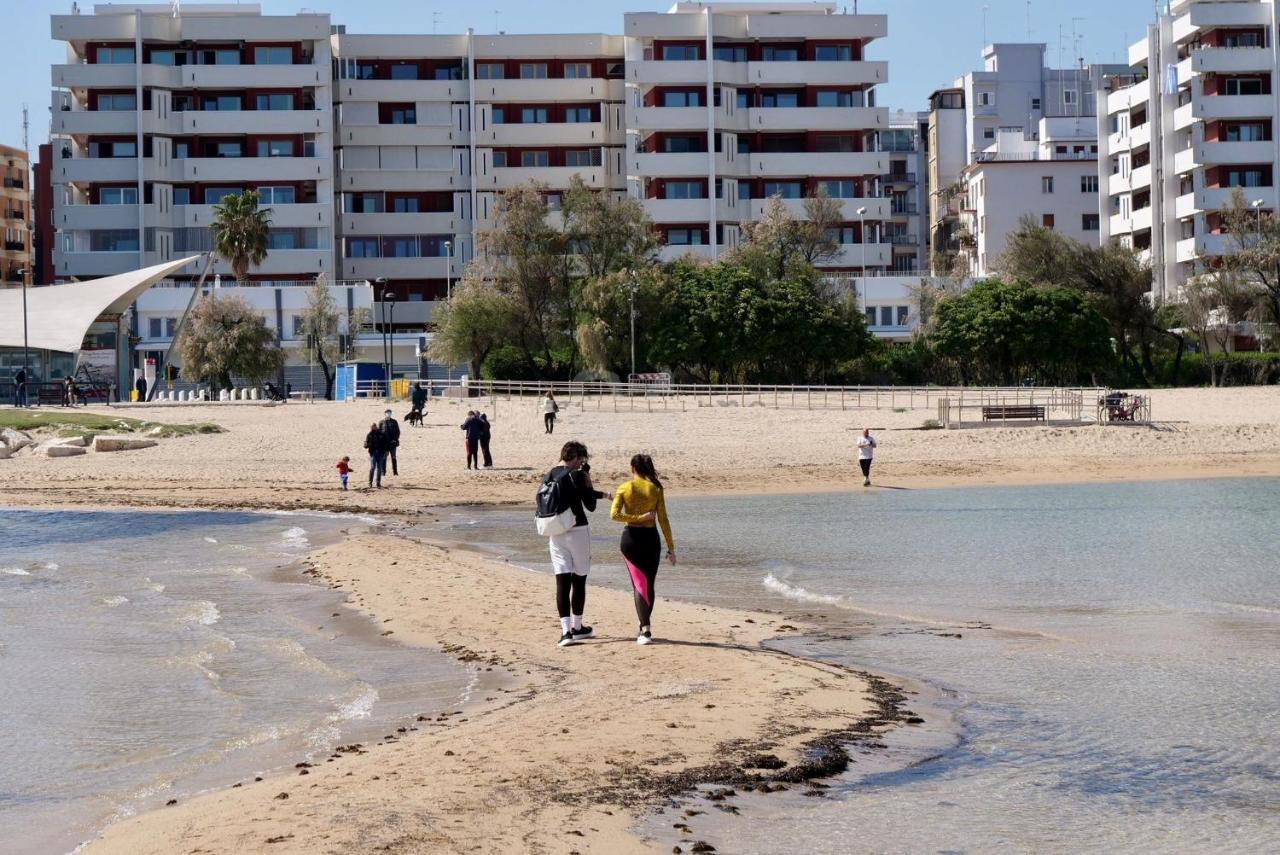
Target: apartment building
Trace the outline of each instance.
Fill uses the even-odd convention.
[[[1098,155],[1095,120],[1091,118],[1044,118],[1030,139],[1019,128],[999,132],[995,145],[975,155],[974,161],[962,173],[965,201],[960,220],[962,231],[961,252],[969,276],[977,279],[995,274],[1010,234],[1019,228],[1024,217],[1082,243],[1098,245],[1100,233]]]
[[[1280,154],[1277,150],[1277,29],[1280,19],[1275,0],[1173,0],[1148,31],[1147,37],[1129,48],[1130,70],[1106,78],[1098,96],[1106,106],[1099,117],[1102,238],[1120,240],[1135,248],[1154,266],[1153,295],[1158,299],[1176,299],[1182,284],[1231,250],[1218,212],[1229,203],[1235,187],[1260,214],[1280,211],[1277,181],[1280,170]]]
[[[891,275],[928,271],[927,236],[924,219],[927,215],[928,113],[900,111],[890,113],[887,130],[876,131],[875,150],[889,155],[889,170],[880,178],[881,190],[890,199],[889,220],[884,224],[885,238],[892,248],[892,259],[888,271]]]
[[[955,192],[963,170],[977,161],[977,154],[995,147],[1000,136],[1018,132],[1029,142],[1036,142],[1042,119],[1086,119],[1097,115],[1096,91],[1104,77],[1126,70],[1122,65],[1092,65],[1058,69],[1046,67],[1046,46],[1041,43],[998,43],[984,47],[982,69],[957,77],[950,88],[936,91],[931,99],[931,159],[930,208],[931,248],[938,252],[957,252],[962,238],[958,232],[963,194]]]
[[[497,223],[499,193],[534,179],[543,185],[548,207],[556,211],[573,175],[600,191],[625,192],[622,38],[608,35],[358,35],[339,32],[332,38],[337,72],[340,275],[379,283],[378,300],[385,294],[418,305],[400,306],[406,323],[427,320],[428,302],[442,299],[475,253],[480,236]]]
[[[887,34],[887,16],[839,13],[836,4],[700,3],[679,2],[666,13],[630,13],[625,16],[627,189],[642,202],[664,238],[663,258],[670,259],[690,253],[710,260],[741,242],[741,224],[761,218],[769,197],[781,196],[795,216],[803,216],[803,199],[822,190],[842,203],[842,220],[834,230],[842,251],[828,269],[857,274],[887,271],[894,265],[894,248],[887,238],[895,187],[891,153],[876,150],[876,132],[888,130],[888,110],[875,105],[874,87],[888,80],[887,62],[868,60],[868,45]]]
[[[334,183],[330,27],[328,14],[262,15],[255,4],[98,5],[92,14],[53,15],[52,38],[66,43],[66,62],[52,67],[53,221],[57,234],[53,255],[54,275],[61,279],[101,277],[211,249],[210,224],[215,203],[229,194],[252,188],[271,209],[270,255],[251,275],[258,282],[302,280],[336,271],[333,235]],[[228,277],[231,270],[220,261],[216,271]]]
[[[30,171],[27,154],[21,149],[0,145],[0,226],[3,230],[3,241],[0,245],[0,287],[12,287],[35,281],[31,275],[32,257]],[[25,274],[18,271],[29,271]]]

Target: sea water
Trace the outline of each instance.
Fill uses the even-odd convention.
[[[1179,851],[1280,851],[1280,553],[1276,527],[1280,479],[908,491],[881,488],[826,495],[681,499],[673,494],[668,501],[681,564],[659,570],[658,594],[736,607],[760,607],[817,622],[820,632],[777,645],[798,653],[892,674],[921,691],[910,703],[929,721],[888,741],[899,768],[887,770],[862,755],[821,799],[788,794],[742,796],[739,817],[710,810],[693,823],[701,836],[734,853]],[[498,546],[535,568],[546,564],[527,513],[459,514],[450,521],[453,533]],[[593,529],[596,566],[591,583],[626,588],[616,546],[618,528],[598,512]],[[657,817],[644,829],[661,840],[672,835],[670,817]],[[653,618],[656,637],[681,630],[664,624],[660,605]],[[597,625],[597,633],[627,635],[634,629]]]
[[[381,627],[341,605],[345,595],[305,579],[297,563],[309,549],[335,540],[360,520],[304,515],[3,510],[0,517],[0,847],[6,853],[67,852],[108,822],[206,788],[224,785],[313,757],[322,763],[328,750],[342,741],[383,734],[387,723],[459,703],[472,676],[443,654],[403,647],[379,636]]]

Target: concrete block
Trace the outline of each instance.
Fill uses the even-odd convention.
[[[0,460],[8,459],[12,454],[12,452],[7,445],[0,444]]]
[[[52,458],[58,458],[76,456],[87,454],[88,449],[82,446],[54,444],[43,448],[42,453],[46,456]]]
[[[157,446],[157,441],[136,437],[107,435],[94,437],[93,450],[97,452],[109,452],[142,449]]]
[[[91,444],[92,436],[77,436],[58,439],[55,444],[60,446],[79,447],[86,447]]]
[[[249,390],[250,392],[250,399],[256,401],[260,399],[260,390],[256,387],[254,387]]]

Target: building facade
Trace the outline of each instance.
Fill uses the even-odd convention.
[[[31,231],[32,213],[30,189],[31,177],[27,154],[23,150],[0,145],[0,226],[3,230],[3,241],[0,245],[0,287],[13,287],[34,282],[32,275],[32,238]]]
[[[1212,0],[1174,0],[1149,29],[1146,38],[1129,48],[1130,70],[1108,77],[1101,85],[1099,125],[1103,239],[1117,239],[1138,250],[1154,269],[1154,297],[1175,300],[1182,285],[1231,249],[1218,212],[1229,204],[1236,187],[1259,215],[1280,210],[1277,180],[1280,170],[1277,118],[1280,114],[1276,33],[1280,22],[1275,0],[1219,2]]]

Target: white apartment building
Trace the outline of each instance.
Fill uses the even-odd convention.
[[[803,199],[822,189],[842,202],[843,216],[836,236],[843,250],[828,269],[856,273],[881,272],[894,266],[894,246],[887,239],[895,183],[885,179],[895,159],[876,149],[876,132],[888,129],[888,110],[875,106],[874,87],[888,79],[887,63],[867,59],[867,45],[888,33],[886,15],[839,14],[835,3],[679,3],[666,13],[632,13],[625,15],[627,180],[628,192],[641,200],[663,236],[666,260],[692,253],[711,260],[741,241],[741,224],[759,219],[770,196],[781,196],[796,216],[803,216]]]
[[[272,210],[269,257],[252,275],[256,281],[293,280],[334,273],[331,66],[328,14],[264,16],[254,4],[186,5],[160,3],[149,5],[96,5],[93,14],[53,15],[52,38],[66,43],[66,63],[52,66],[53,222],[58,234],[54,250],[54,275],[62,279],[98,277],[158,263],[211,248],[210,225],[214,204],[227,194],[253,187]],[[227,265],[219,263],[217,271],[229,276]]]
[[[378,298],[394,293],[407,323],[425,322],[429,306],[419,304],[442,299],[475,253],[478,236],[494,226],[498,213],[497,193],[535,179],[544,185],[548,207],[555,210],[575,174],[592,188],[625,193],[622,38],[615,35],[358,35],[339,32],[332,37],[337,72],[338,130],[337,150],[340,197],[341,276],[378,282]]]
[[[1091,118],[1042,118],[1031,138],[1019,129],[1001,130],[994,146],[976,154],[974,162],[964,169],[965,202],[960,221],[965,236],[960,245],[971,277],[982,278],[995,274],[1010,234],[1018,229],[1024,217],[1082,243],[1098,245],[1100,234],[1098,156],[1095,121]]]
[[[1227,205],[1237,186],[1260,212],[1280,211],[1277,180],[1280,170],[1276,123],[1280,110],[1276,78],[1278,10],[1274,0],[1173,0],[1148,31],[1147,38],[1129,48],[1130,70],[1107,78],[1098,94],[1107,107],[1099,117],[1102,238],[1120,240],[1139,250],[1154,268],[1153,296],[1158,299],[1175,299],[1184,282],[1230,249],[1218,211]]]
[[[889,269],[890,274],[914,273],[928,270],[927,231],[925,224],[928,211],[927,192],[928,153],[927,148],[929,113],[898,111],[890,114],[887,130],[877,131],[875,151],[887,153],[890,159],[888,172],[880,178],[881,190],[890,200],[889,220],[884,224],[885,238],[892,248],[892,259]]]

